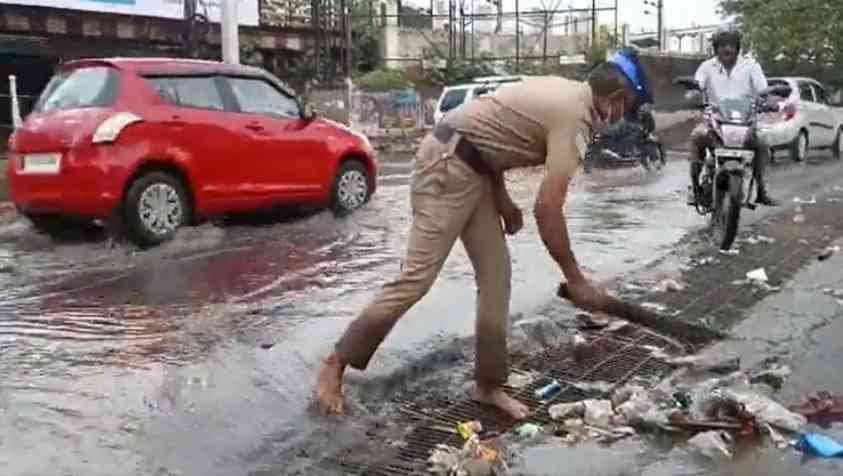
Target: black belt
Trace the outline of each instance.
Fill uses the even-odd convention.
[[[490,169],[487,163],[485,163],[478,148],[472,143],[464,137],[460,137],[457,143],[454,151],[454,155],[471,167],[474,171],[480,175],[490,175]],[[445,144],[449,143],[450,141],[457,132],[455,128],[443,122],[441,122],[433,128],[433,135],[440,143]]]

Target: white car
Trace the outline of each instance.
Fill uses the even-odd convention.
[[[434,113],[434,122],[437,123],[443,118],[446,113],[456,108],[462,104],[470,100],[495,91],[499,87],[503,84],[521,81],[525,77],[521,76],[492,76],[476,78],[473,83],[454,86],[444,88],[437,103]]]
[[[840,151],[843,144],[843,109],[832,107],[826,90],[818,81],[809,78],[795,77],[778,77],[767,79],[770,85],[789,85],[792,90],[791,96],[781,102],[781,111],[774,113],[765,113],[759,121],[760,134],[769,142],[773,152],[786,150],[793,161],[804,161],[810,150],[821,149],[831,149],[835,158],[840,158]]]

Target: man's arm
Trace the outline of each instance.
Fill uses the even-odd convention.
[[[705,91],[707,87],[708,77],[709,61],[705,61],[700,64],[695,73],[694,78],[697,82],[702,90]]]
[[[566,198],[571,177],[567,175],[556,173],[549,169],[546,173],[540,187],[534,210],[541,238],[551,256],[559,265],[569,283],[581,283],[585,281],[585,277],[580,270],[571,247],[567,225],[563,209]]]
[[[545,175],[541,184],[534,209],[540,236],[552,258],[558,263],[569,283],[580,283],[585,281],[571,248],[567,225],[563,210],[571,178],[578,167],[580,158],[584,152],[578,150],[575,140],[576,131],[567,129],[556,129],[549,134],[547,148],[548,152]]]
[[[753,61],[751,76],[752,85],[756,94],[768,88],[769,85],[766,77],[759,63]]]

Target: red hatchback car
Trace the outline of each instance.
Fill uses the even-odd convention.
[[[194,224],[210,216],[259,210],[281,205],[311,205],[330,208],[338,215],[348,214],[365,204],[376,189],[377,169],[376,155],[365,136],[341,124],[314,116],[281,81],[260,68],[204,61],[177,59],[90,59],[61,64],[29,116],[9,140],[8,180],[13,203],[40,231],[51,232],[71,220],[119,222],[134,242],[146,247],[170,240],[181,225]]]

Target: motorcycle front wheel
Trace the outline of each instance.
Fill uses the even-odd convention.
[[[741,210],[743,205],[743,178],[740,174],[729,175],[728,182],[728,187],[717,191],[718,196],[715,200],[715,208],[712,215],[712,219],[716,238],[720,245],[720,249],[725,251],[730,249],[734,242],[738,231]]]

